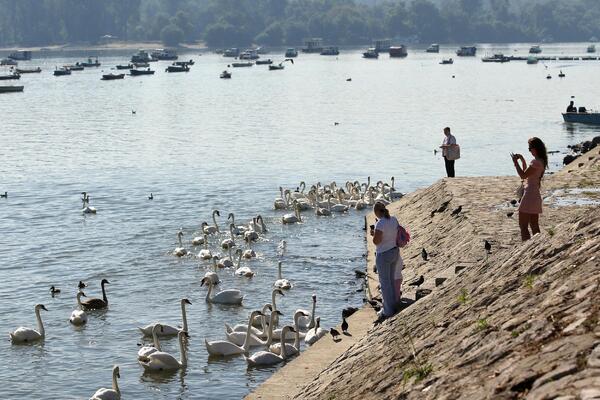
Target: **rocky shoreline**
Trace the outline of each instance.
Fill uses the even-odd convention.
[[[247,398],[346,399],[451,399],[466,398],[489,399],[600,399],[600,232],[600,150],[592,148],[559,171],[545,177],[542,187],[545,206],[541,221],[542,233],[526,243],[520,242],[515,206],[511,204],[519,180],[516,176],[443,179],[429,187],[410,194],[390,206],[391,211],[412,233],[412,242],[402,253],[405,262],[403,294],[407,308],[378,327],[372,327],[374,311],[367,306],[350,320],[350,329],[363,327],[344,348],[337,348],[328,336],[277,372]],[[378,297],[377,278],[372,272],[373,247],[368,245],[368,292]],[[425,279],[416,302],[417,290],[406,283],[422,275]],[[490,254],[484,248],[484,239],[493,244]],[[427,261],[420,256],[423,248],[429,253]],[[451,215],[461,205],[462,211]]]

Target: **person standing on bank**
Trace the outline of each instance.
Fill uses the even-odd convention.
[[[439,147],[442,149],[442,153],[445,163],[446,172],[448,177],[455,177],[455,171],[454,167],[455,161],[460,158],[460,150],[459,146],[456,142],[456,138],[452,135],[449,127],[445,127],[444,130],[445,139],[444,137],[443,144]]]
[[[522,241],[530,239],[532,235],[540,233],[539,222],[539,215],[542,214],[542,199],[540,191],[541,181],[545,170],[548,166],[548,159],[546,146],[540,138],[534,137],[528,140],[529,147],[527,147],[534,158],[527,167],[524,157],[520,154],[511,154],[512,159],[516,170],[520,178],[526,182],[523,188],[523,195],[520,200],[519,213],[519,223]],[[529,226],[531,229],[531,235],[529,231]]]
[[[389,212],[384,203],[377,201],[374,206],[374,213],[378,220],[374,226],[372,224],[370,233],[373,238],[373,242],[376,247],[376,265],[383,301],[383,308],[376,323],[379,323],[395,314],[396,308],[398,302],[395,284],[395,269],[399,254],[399,250],[396,243],[399,224],[395,217],[391,217]]]

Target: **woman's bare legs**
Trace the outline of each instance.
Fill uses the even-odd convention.
[[[539,214],[530,214],[530,224],[532,232],[532,235],[536,235],[536,234],[540,233],[539,220]]]
[[[527,214],[525,213],[519,212],[519,223],[521,234],[522,241],[530,240],[531,236],[528,227],[529,227],[531,214]],[[539,231],[539,227],[538,225],[538,229]]]

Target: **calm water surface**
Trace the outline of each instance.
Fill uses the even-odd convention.
[[[151,65],[157,75],[100,82],[101,72],[127,60],[126,55],[101,55],[102,67],[73,73],[70,77],[52,77],[53,66],[84,60],[83,56],[38,59],[21,65],[42,65],[43,73],[22,76],[25,93],[0,96],[2,162],[0,166],[0,191],[9,191],[9,198],[0,200],[0,267],[4,281],[0,288],[0,332],[7,336],[0,343],[2,393],[11,398],[88,398],[97,388],[110,386],[112,364],[120,364],[123,398],[168,399],[214,398],[239,399],[267,378],[277,367],[248,371],[242,358],[209,360],[203,340],[224,338],[223,322],[242,322],[252,310],[270,300],[270,288],[276,277],[276,246],[281,239],[287,239],[290,249],[284,260],[284,274],[296,285],[279,303],[288,321],[297,307],[310,308],[310,294],[319,295],[318,313],[326,327],[339,323],[340,308],[361,305],[360,283],[353,278],[352,269],[364,267],[363,213],[317,219],[309,212],[303,225],[281,226],[279,213],[271,210],[279,185],[295,188],[299,181],[316,182],[396,178],[397,189],[407,191],[430,184],[444,175],[443,161],[431,151],[442,142],[441,128],[450,125],[462,147],[462,159],[456,163],[458,175],[498,175],[514,173],[509,152],[527,153],[527,137],[540,135],[551,150],[564,150],[567,145],[598,134],[598,128],[564,125],[560,115],[571,95],[588,108],[599,103],[591,88],[600,86],[600,62],[571,62],[484,64],[478,58],[459,58],[450,66],[437,65],[441,58],[450,56],[454,46],[436,56],[413,50],[407,59],[363,60],[358,51],[342,53],[337,59],[303,54],[283,71],[269,72],[265,66],[233,70],[233,80],[217,79],[227,62],[215,55],[184,55],[197,61],[188,74],[165,74],[166,61]],[[238,288],[246,294],[243,307],[208,306],[200,281],[209,265],[194,258],[177,259],[169,254],[176,245],[176,231],[183,226],[186,244],[215,207],[224,215],[233,211],[242,223],[261,212],[270,230],[255,247],[260,257],[248,265],[258,273],[252,281],[234,277],[231,271],[220,273],[224,288]],[[188,317],[190,328],[188,371],[160,377],[145,376],[135,358],[141,338],[135,327],[157,320],[177,325],[181,320],[178,300],[189,297]],[[79,279],[88,282],[87,295],[100,296],[99,280],[107,277],[110,310],[92,314],[86,327],[75,330],[68,322]],[[7,333],[20,325],[35,327],[33,305],[44,303],[49,311],[43,313],[47,336],[44,344],[11,347]],[[545,46],[545,54],[583,54],[586,44]],[[99,214],[85,217],[80,212],[80,191],[88,191]],[[479,53],[526,54],[527,44],[481,49]],[[165,340],[164,349],[179,355],[177,340]],[[61,295],[53,299],[47,290],[53,284],[63,289]],[[153,202],[146,200],[150,191],[156,195]],[[551,158],[555,169],[561,156]],[[560,69],[568,76],[558,79]]]

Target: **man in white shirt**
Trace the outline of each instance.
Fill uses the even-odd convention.
[[[454,167],[455,159],[448,159],[448,150],[452,147],[457,146],[456,142],[456,138],[452,135],[449,127],[445,127],[444,130],[445,139],[444,137],[443,144],[439,147],[442,149],[442,153],[445,163],[446,172],[448,177],[455,177],[455,171]]]

